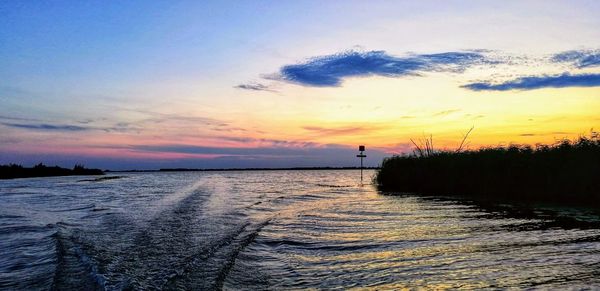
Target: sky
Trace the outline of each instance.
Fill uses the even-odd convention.
[[[552,143],[565,138],[576,138],[600,127],[600,2],[596,1],[1,1],[0,6],[0,164],[13,163],[32,165],[40,162],[70,167],[77,163],[105,169],[214,168],[340,166],[358,166],[357,145],[366,144],[366,166],[377,166],[385,156],[412,152],[412,140],[432,137],[435,149],[456,149],[469,128],[468,148],[516,144]]]

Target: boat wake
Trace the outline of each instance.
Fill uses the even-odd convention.
[[[128,221],[129,217],[109,212],[104,218],[102,224],[92,229],[61,226],[53,236],[56,242],[57,265],[52,286],[53,290],[80,289],[110,290],[133,289],[220,289],[235,261],[238,254],[257,236],[261,229],[269,223],[269,218],[259,221],[254,221],[236,208],[220,210],[216,216],[214,211],[207,211],[206,204],[212,193],[197,187],[170,208],[162,211],[148,221]]]

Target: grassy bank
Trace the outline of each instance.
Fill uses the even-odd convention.
[[[374,179],[380,189],[387,191],[408,192],[425,194],[470,196],[496,200],[541,201],[579,204],[589,203],[600,207],[600,139],[596,134],[591,137],[582,137],[574,141],[565,140],[552,145],[495,147],[469,151],[438,151],[417,149],[413,154],[388,158],[384,160],[381,167]]]
[[[4,165],[0,165],[0,179],[26,178],[31,177],[40,177],[61,176],[84,175],[103,175],[104,171],[97,169],[88,169],[81,165],[75,165],[73,169],[62,168],[57,166],[49,167],[40,163],[34,167],[28,168],[16,164]]]

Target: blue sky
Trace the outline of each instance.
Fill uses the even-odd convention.
[[[576,136],[599,124],[592,111],[599,104],[600,69],[600,4],[596,1],[293,1],[274,2],[240,1],[3,1],[0,6],[0,161],[30,164],[42,161],[69,166],[75,161],[107,168],[306,166],[355,165],[352,152],[357,144],[365,142],[372,153],[366,164],[377,165],[384,156],[410,151],[408,139],[434,133],[442,147],[450,147],[474,124],[473,146],[519,143],[551,142],[556,138]],[[547,104],[545,111],[535,104]]]

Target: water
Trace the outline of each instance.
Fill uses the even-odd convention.
[[[0,289],[81,289],[249,289],[358,288],[395,289],[404,287],[455,288],[526,288],[577,289],[585,287],[600,288],[600,226],[597,214],[582,209],[520,208],[508,205],[480,205],[473,202],[441,198],[427,198],[408,195],[392,196],[379,194],[371,185],[359,186],[357,171],[255,171],[251,172],[187,172],[122,174],[123,178],[90,182],[93,177],[65,177],[24,179],[0,181]]]

